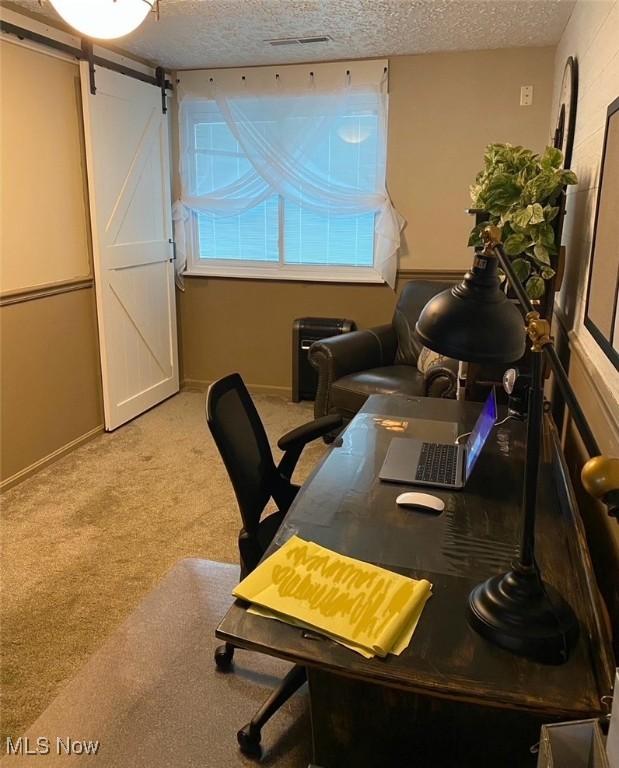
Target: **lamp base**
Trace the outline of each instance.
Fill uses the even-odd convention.
[[[468,619],[473,629],[490,642],[515,654],[546,664],[561,664],[567,661],[579,634],[578,620],[569,605],[554,588],[544,583],[535,569],[515,565],[513,571],[494,577],[479,585],[469,594]]]

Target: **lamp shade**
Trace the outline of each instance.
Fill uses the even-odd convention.
[[[524,353],[526,337],[523,319],[518,307],[510,301],[500,287],[496,257],[476,252],[474,264],[471,270],[467,272],[462,283],[435,296],[426,305],[420,314],[416,327],[417,334],[425,346],[436,352],[461,361],[476,363],[509,363],[520,359]]]
[[[86,36],[101,39],[112,39],[124,36],[139,26],[152,8],[152,3],[145,0],[49,0],[57,12],[67,23]]]

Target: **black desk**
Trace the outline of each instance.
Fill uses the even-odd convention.
[[[515,554],[519,536],[525,430],[523,424],[511,421],[495,429],[464,491],[431,491],[444,498],[446,509],[441,516],[396,507],[395,499],[406,487],[377,480],[391,437],[408,435],[439,440],[454,439],[453,422],[458,422],[457,433],[470,430],[479,412],[480,405],[435,399],[372,396],[303,486],[272,545],[279,546],[291,532],[335,550],[415,577],[426,577],[435,585],[411,644],[401,656],[367,660],[328,640],[308,638],[302,630],[248,614],[239,601],[231,608],[216,632],[221,639],[308,666],[315,762],[326,768],[349,764],[357,766],[493,766],[521,768],[536,763],[528,748],[538,740],[539,724],[555,720],[595,716],[601,712],[600,697],[609,692],[614,668],[609,639],[600,618],[600,604],[581,528],[554,431],[547,422],[547,449],[540,474],[538,526],[538,558],[545,578],[568,598],[582,622],[581,638],[568,663],[560,667],[544,666],[521,659],[484,642],[465,622],[466,598],[472,587],[489,576],[507,569]]]

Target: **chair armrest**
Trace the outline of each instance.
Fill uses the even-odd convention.
[[[443,358],[431,364],[424,373],[425,395],[431,397],[454,398],[457,390],[458,361],[450,358]]]
[[[329,413],[329,393],[332,384],[343,376],[360,371],[392,364],[395,357],[397,342],[395,331],[390,324],[370,329],[362,330],[328,338],[315,342],[310,348],[308,358],[311,364],[318,372],[318,382],[315,403],[315,416],[320,417]]]
[[[328,370],[332,382],[343,376],[360,371],[391,364],[395,356],[396,339],[394,330],[390,324],[376,328],[356,331],[324,339],[313,343],[309,352],[309,359],[312,365],[320,372]]]
[[[310,442],[340,427],[343,421],[341,416],[335,414],[324,416],[302,425],[290,431],[280,438],[278,442],[278,446],[282,451],[287,451],[301,448]]]

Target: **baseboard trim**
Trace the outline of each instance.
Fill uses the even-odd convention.
[[[4,480],[0,482],[0,492],[7,490],[49,465],[53,463],[64,456],[105,431],[102,424],[75,439]]]
[[[247,388],[252,394],[261,395],[275,395],[290,400],[292,392],[291,387],[259,384],[246,384]],[[187,378],[182,381],[181,390],[196,390],[202,392],[206,392],[213,381],[206,380],[190,379]]]

